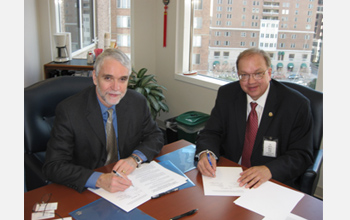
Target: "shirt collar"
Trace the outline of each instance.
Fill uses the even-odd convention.
[[[249,106],[251,102],[255,102],[260,106],[264,108],[264,106],[266,102],[267,97],[269,92],[270,87],[270,83],[269,83],[267,88],[263,95],[257,100],[253,100],[247,93],[247,98],[248,104]]]

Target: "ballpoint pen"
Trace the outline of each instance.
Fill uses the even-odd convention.
[[[208,150],[207,151],[207,156],[209,163],[211,167],[213,166],[210,159],[210,154]]]
[[[150,197],[153,199],[155,199],[167,194],[177,191],[178,191],[178,188],[177,188],[170,190],[163,193],[161,193],[157,195]]]
[[[191,215],[198,211],[198,209],[195,209],[190,211],[175,217],[174,217],[169,220],[176,220],[181,218],[187,216]]]
[[[113,173],[119,177],[123,178],[124,180],[128,180],[126,178],[116,171],[114,170],[113,169]],[[134,187],[133,183],[132,186]]]

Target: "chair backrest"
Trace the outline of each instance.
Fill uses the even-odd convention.
[[[93,85],[93,81],[91,77],[67,76],[53,78],[47,79],[34,84],[24,89],[24,152],[29,154],[46,151],[47,143],[50,137],[51,130],[55,116],[56,105],[64,99],[81,91],[89,86]]]
[[[310,100],[311,108],[313,119],[313,126],[314,124],[313,133],[313,142],[314,156],[316,156],[315,154],[320,148],[321,143],[323,135],[323,93],[312,89],[308,87],[300,85],[295,83],[289,82],[281,82],[285,85],[289,87],[298,91]]]

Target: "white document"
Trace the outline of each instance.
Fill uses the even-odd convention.
[[[249,191],[250,190],[244,187],[240,187],[238,182],[237,181],[240,177],[240,173],[243,171],[241,167],[217,167],[216,170],[216,177],[209,177],[202,175],[203,184],[204,190],[204,195],[209,196],[240,196],[247,191]]]
[[[89,188],[89,190],[99,195],[127,212],[128,212],[142,204],[152,198],[151,197],[167,191],[186,183],[186,178],[180,175],[165,168],[154,161],[150,163],[143,164],[127,177],[132,181],[133,185],[123,192],[110,193],[101,188],[99,189],[93,189]]]
[[[290,213],[284,218],[278,220],[308,220],[292,213]],[[274,218],[264,217],[266,218],[261,219],[264,220],[274,220]]]
[[[267,181],[257,188],[253,188],[247,192],[239,198],[234,201],[234,203],[247,209],[262,215],[267,219],[272,220],[293,219],[290,214],[293,209],[296,205],[302,198],[304,194],[287,188],[271,182]],[[294,216],[295,220],[297,218]]]

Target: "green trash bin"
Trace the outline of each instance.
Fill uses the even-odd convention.
[[[195,143],[197,136],[198,132],[204,128],[206,123],[209,118],[209,115],[207,114],[195,111],[189,111],[178,116],[176,119],[178,131],[178,140],[183,139],[188,141],[192,143]]]

